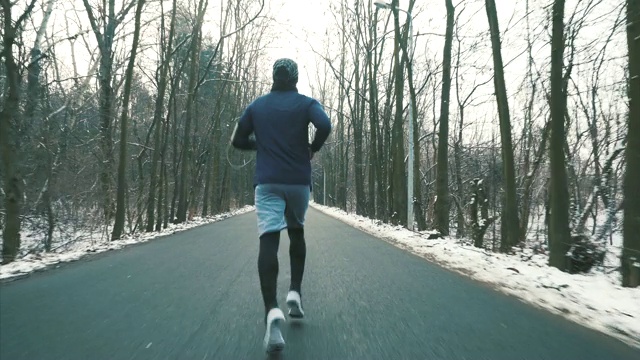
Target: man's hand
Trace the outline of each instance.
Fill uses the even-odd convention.
[[[235,148],[241,150],[257,150],[257,145],[255,140],[250,137],[252,131],[248,131],[240,127],[240,123],[236,123],[231,139],[231,145]]]

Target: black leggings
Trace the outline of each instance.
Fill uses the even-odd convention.
[[[274,308],[278,307],[277,300],[277,280],[279,268],[278,259],[278,253],[280,236],[280,232],[271,232],[260,235],[260,248],[258,260],[258,268],[263,298],[266,312]],[[291,279],[290,290],[294,290],[301,294],[301,286],[304,270],[306,254],[306,247],[303,228],[288,229],[288,233],[290,240],[290,246],[289,250],[291,269]]]

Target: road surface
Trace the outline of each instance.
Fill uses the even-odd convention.
[[[192,229],[143,244],[105,253],[0,286],[0,360],[93,359],[262,359],[263,316],[257,271],[257,247],[255,213],[251,212],[212,224]],[[640,359],[640,350],[530,306],[457,274],[446,270],[311,209],[307,221],[307,268],[303,284],[303,299],[307,318],[302,321],[289,321],[283,330],[287,346],[280,358],[293,360],[316,359],[580,359]],[[283,231],[280,255],[279,299],[283,308],[289,280],[288,239]]]

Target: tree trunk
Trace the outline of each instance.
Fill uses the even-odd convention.
[[[168,188],[166,173],[166,151],[169,131],[168,116],[167,117],[167,122],[163,123],[164,129],[162,144],[157,146],[162,146],[160,157],[160,161],[159,180],[157,208],[156,212],[158,214],[155,225],[155,231],[160,231],[162,227],[163,221],[165,221],[168,216],[166,210],[168,201],[167,196],[167,186]]]
[[[363,51],[361,46],[357,46],[352,50],[353,58],[353,72],[352,81],[354,82],[353,89],[353,101],[350,107],[351,113],[351,121],[353,128],[353,154],[354,158],[353,162],[353,166],[355,193],[355,210],[356,214],[367,217],[368,213],[367,200],[365,188],[365,177],[367,165],[364,150],[365,136],[364,132],[365,116],[365,102],[362,95],[366,93],[367,79],[367,64],[362,59],[362,55]],[[354,41],[358,44],[366,44],[366,39],[363,33],[363,29],[358,25],[364,23],[363,12],[363,4],[356,3],[353,11],[354,21]]]
[[[455,9],[451,0],[445,0],[447,12],[447,19],[443,59],[442,89],[438,139],[436,182],[436,196],[434,226],[442,235],[449,235],[449,199],[448,176],[448,149],[449,127],[449,111],[451,80],[451,58],[453,35],[454,17]]]
[[[154,130],[154,148],[152,158],[150,179],[149,198],[147,206],[147,222],[146,231],[149,232],[153,231],[155,222],[154,214],[157,180],[158,164],[160,159],[161,147],[161,130],[162,116],[165,104],[164,102],[167,84],[168,84],[168,71],[173,45],[173,41],[175,25],[176,9],[176,0],[173,0],[172,7],[167,49],[162,49],[163,56],[160,66],[160,75],[158,81],[158,90],[155,105],[153,122],[156,127]],[[163,11],[161,22],[164,30],[164,13]],[[164,35],[162,39],[162,44],[164,44]],[[158,217],[162,216],[158,210]]]
[[[338,139],[338,156],[335,160],[336,166],[336,179],[335,183],[336,193],[335,199],[339,208],[347,212],[347,198],[346,200],[347,192],[346,166],[345,141],[345,107],[346,95],[344,86],[340,86],[338,90],[338,131],[339,135]],[[341,48],[340,60],[339,79],[345,79],[345,74],[347,51],[347,33],[343,30],[340,42]],[[342,29],[346,29],[347,16],[346,14],[348,10],[346,2],[341,2],[341,14]]]
[[[505,184],[505,208],[503,211],[503,219],[505,232],[501,233],[501,240],[500,251],[506,252],[519,241],[519,226],[516,187],[515,170],[513,150],[510,118],[508,101],[504,76],[504,69],[501,52],[501,45],[498,20],[495,0],[486,0],[486,9],[490,28],[493,53],[494,67],[494,79],[500,124],[502,151],[503,169]]]
[[[183,160],[183,155],[181,155],[178,146],[177,134],[178,130],[177,120],[177,111],[175,108],[176,104],[174,104],[173,112],[175,117],[173,125],[172,138],[173,136],[172,147],[173,161],[171,162],[172,166],[173,180],[173,188],[170,209],[169,221],[175,224],[176,218],[176,207],[178,199],[178,195],[180,190],[180,165]]]
[[[471,187],[470,218],[473,238],[475,247],[480,248],[484,248],[484,237],[488,228],[492,224],[496,217],[489,217],[487,192],[486,192],[483,179],[476,178],[472,182]],[[480,210],[480,218],[478,218],[478,210]]]
[[[54,0],[48,0],[41,24],[38,29],[34,43],[30,53],[30,62],[27,68],[27,87],[24,125],[29,128],[28,133],[30,135],[33,126],[39,118],[43,118],[46,122],[43,126],[42,142],[46,150],[50,148],[49,138],[52,132],[50,120],[43,116],[42,106],[43,96],[42,87],[40,83],[42,54],[41,47],[42,39],[46,32],[48,22],[50,18],[53,8]],[[42,189],[41,196],[47,221],[47,229],[44,240],[44,247],[46,252],[51,251],[52,236],[55,225],[52,206],[51,207],[50,184],[54,159],[51,158],[52,151],[48,150],[41,155],[46,161],[44,172],[46,173],[46,179]]]
[[[564,0],[555,0],[553,6],[553,19],[551,49],[551,122],[550,157],[550,202],[549,233],[549,246],[550,250],[549,265],[565,271],[567,266],[566,255],[570,247],[569,210],[569,196],[567,174],[564,149],[565,137],[565,119],[566,97],[563,84],[564,27]]]
[[[420,128],[417,116],[417,111],[416,94],[412,83],[411,86],[410,95],[413,99],[412,104],[415,116],[413,117],[413,121],[410,126],[414,126],[413,137],[414,163],[412,166],[414,167],[413,171],[414,179],[413,183],[414,185],[414,199],[413,203],[414,209],[414,215],[417,225],[417,230],[422,231],[427,229],[427,223],[423,203],[424,205],[424,197],[422,193],[420,165],[421,154],[420,147]],[[408,76],[412,79],[412,75]]]
[[[398,0],[394,0],[392,3],[394,18],[395,39],[394,44],[394,72],[395,110],[394,119],[392,125],[392,136],[391,143],[392,159],[390,191],[392,199],[391,204],[391,216],[392,223],[408,225],[407,220],[407,174],[404,161],[405,154],[404,149],[403,114],[404,78],[404,70],[400,55],[400,44],[402,40],[402,36],[400,31],[398,11]]]
[[[114,98],[114,92],[112,87],[113,69],[113,44],[117,22],[115,12],[115,0],[108,0],[107,9],[102,9],[105,13],[102,19],[102,24],[99,24],[93,13],[93,6],[89,4],[88,0],[83,0],[84,5],[91,24],[92,29],[98,43],[98,48],[100,52],[100,62],[98,74],[100,91],[99,96],[100,142],[101,149],[100,160],[100,182],[103,199],[102,205],[105,223],[108,226],[113,217],[114,211],[114,207],[112,194],[113,156],[112,123],[114,108],[113,104]],[[100,30],[99,25],[104,27],[104,34]]]
[[[542,130],[540,143],[535,155],[534,161],[531,168],[525,176],[523,184],[523,194],[522,215],[520,221],[520,241],[525,241],[527,232],[529,225],[529,219],[531,211],[532,194],[535,177],[541,165],[547,149],[547,143],[549,136],[550,125],[548,122]]]
[[[414,34],[408,33],[412,30],[412,26],[408,26],[402,39],[401,44],[403,52],[403,60],[406,64],[411,108],[407,109],[412,113],[408,118],[412,121],[406,125],[413,127],[412,131],[413,135],[410,142],[414,155],[414,161],[407,166],[413,166],[413,198],[407,200],[412,202],[413,212],[413,219],[407,220],[417,222],[417,230],[421,231],[426,230],[427,225],[422,206],[423,198],[421,189],[420,162],[420,128],[418,120],[417,98],[416,91],[413,80],[413,57],[411,53],[413,46],[410,46],[409,38]],[[412,12],[415,0],[412,0],[409,4],[408,13]],[[428,75],[427,81],[430,76]]]
[[[37,32],[33,47],[30,53],[30,62],[27,68],[27,89],[25,111],[26,124],[31,127],[34,123],[34,115],[38,114],[42,95],[40,81],[41,66],[40,61],[42,58],[41,46],[42,38],[45,34],[47,25],[53,9],[54,0],[48,0],[41,24]]]
[[[199,74],[200,50],[202,30],[201,28],[206,6],[204,0],[200,0],[198,5],[196,22],[191,41],[190,54],[190,65],[188,91],[186,103],[185,125],[183,141],[182,160],[179,185],[178,198],[178,204],[176,218],[176,223],[181,223],[187,221],[188,193],[187,184],[189,181],[188,175],[190,170],[190,155],[191,122],[194,115],[197,84]]]
[[[355,174],[356,210],[356,214],[366,216],[367,211],[365,191],[365,168],[363,151],[364,123],[364,105],[360,95],[365,89],[361,84],[361,78],[366,77],[366,70],[361,69],[360,56],[360,47],[356,47],[354,70],[355,84],[354,107],[352,113],[352,117],[354,132],[353,136],[354,142],[354,159],[353,166]],[[362,40],[359,36],[356,40]]]
[[[163,229],[166,229],[168,226],[170,214],[169,211],[169,196],[168,173],[168,168],[167,164],[163,161],[161,169],[164,182],[163,188],[160,190],[163,190],[163,196],[164,200],[162,204],[163,216],[159,218],[157,223],[156,228],[159,232],[161,224]],[[160,208],[160,203],[158,204],[159,208]]]
[[[457,46],[455,70],[456,96],[458,107],[458,121],[456,138],[454,142],[454,157],[455,171],[456,193],[454,200],[457,211],[456,221],[457,219],[456,234],[457,239],[466,237],[466,229],[465,218],[463,206],[465,195],[462,171],[462,148],[463,138],[464,120],[466,101],[472,95],[473,91],[463,100],[460,95],[460,88],[461,78],[460,73],[461,63],[460,59],[461,55],[461,43],[458,28],[456,25],[456,32]],[[478,212],[472,209],[473,214]]]
[[[52,205],[51,198],[50,182],[52,166],[49,169],[48,179],[45,191],[43,195],[43,200],[45,208],[47,219],[47,231],[45,237],[45,251],[50,252],[52,247],[53,239],[53,235],[55,228],[55,218]]]
[[[457,219],[456,238],[463,238],[466,236],[465,229],[465,220],[462,205],[464,202],[464,186],[462,178],[462,138],[464,119],[464,107],[461,103],[459,106],[459,125],[457,137],[454,146],[454,157],[456,177],[456,189],[458,210],[457,211]]]
[[[208,216],[209,212],[209,200],[211,184],[212,170],[212,161],[211,157],[213,153],[213,141],[210,142],[212,143],[208,146],[208,150],[206,154],[207,157],[205,166],[206,166],[204,179],[205,183],[203,197],[203,202],[201,215],[204,219]],[[212,138],[212,136],[209,137]]]
[[[622,275],[622,287],[635,287],[640,286],[640,193],[638,189],[638,180],[640,176],[640,0],[627,0],[627,38],[629,58],[629,101],[630,105],[629,112],[626,157],[627,161],[624,188],[623,250],[621,259]]]
[[[524,164],[522,172],[524,175],[520,186],[523,188],[519,217],[520,222],[519,241],[525,242],[529,226],[529,221],[531,213],[533,184],[541,164],[545,156],[550,125],[547,119],[541,135],[539,146],[532,164],[531,159],[531,149],[534,140],[533,133],[534,126],[533,125],[534,118],[533,111],[536,100],[537,88],[537,79],[533,79],[534,69],[533,49],[530,22],[530,1],[526,0],[525,4],[526,14],[527,42],[527,78],[529,82],[530,92],[524,115],[523,138],[523,150]],[[536,203],[536,210],[538,206]]]
[[[383,122],[381,132],[381,138],[379,142],[379,153],[378,157],[379,161],[390,159],[392,155],[391,144],[391,104],[393,99],[393,95],[391,91],[393,82],[394,81],[393,76],[389,76],[389,84],[387,84],[387,95],[385,100],[385,104],[383,108]],[[388,223],[391,217],[392,203],[392,189],[391,174],[392,168],[388,163],[381,167],[380,183],[379,188],[382,192],[380,196],[381,200],[380,208],[383,215],[382,220],[383,222]]]
[[[137,5],[135,15],[135,21],[133,39],[131,51],[125,75],[125,79],[121,120],[120,146],[119,153],[119,163],[117,177],[117,204],[114,225],[111,240],[116,240],[120,239],[124,230],[126,208],[125,197],[127,187],[126,180],[126,176],[128,136],[128,118],[131,89],[133,78],[133,73],[138,46],[140,33],[142,8],[144,7],[145,0],[137,0]]]
[[[370,132],[369,163],[368,186],[369,200],[368,204],[370,217],[379,218],[381,215],[377,208],[380,203],[380,198],[382,194],[377,192],[376,185],[380,183],[380,171],[377,170],[379,166],[377,156],[379,139],[378,141],[379,125],[377,82],[375,77],[378,67],[374,65],[374,57],[373,49],[369,49],[366,53],[367,59],[369,90],[369,122]],[[376,40],[375,26],[369,26],[369,35],[372,42]],[[374,21],[378,21],[376,17]]]
[[[215,214],[220,212],[219,199],[218,201],[217,194],[219,196],[218,189],[222,188],[222,183],[220,179],[221,167],[222,169],[221,160],[222,152],[219,146],[213,149],[213,153],[211,161],[212,163],[212,188],[210,191],[211,199],[207,199],[211,205],[211,212]],[[218,144],[220,143],[222,128],[213,131],[212,143]],[[218,122],[222,121],[221,120],[218,114]]]
[[[20,147],[18,131],[21,116],[20,109],[20,76],[18,66],[15,60],[13,52],[17,34],[24,21],[33,8],[35,1],[30,4],[23,15],[14,24],[12,16],[13,4],[8,0],[1,0],[3,21],[2,48],[1,54],[4,59],[7,89],[4,96],[2,109],[0,113],[0,156],[2,163],[5,217],[4,221],[2,253],[2,263],[6,264],[14,260],[20,248],[20,234],[21,222],[20,215],[23,196],[22,181],[20,170]]]

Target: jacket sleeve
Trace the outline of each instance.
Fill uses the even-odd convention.
[[[254,131],[252,118],[251,117],[251,110],[249,105],[244,112],[235,126],[231,139],[231,143],[233,147],[242,150],[255,150],[257,149],[255,140],[254,140],[249,137]]]
[[[331,124],[328,116],[318,101],[314,100],[313,101],[309,109],[309,115],[311,123],[315,126],[316,130],[314,138],[310,146],[311,151],[315,153],[319,151],[324,144],[330,134],[331,130]]]

